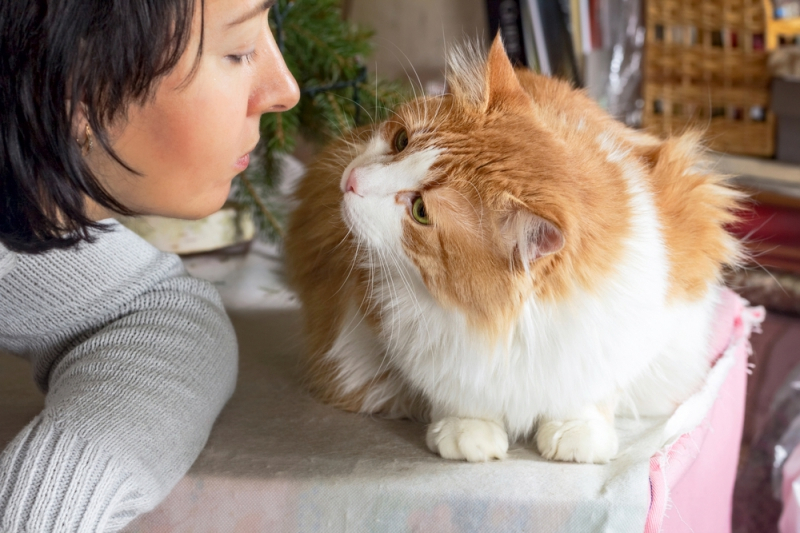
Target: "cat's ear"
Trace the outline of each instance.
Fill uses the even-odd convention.
[[[499,31],[489,51],[486,68],[485,110],[506,106],[527,106],[530,102],[529,97],[522,86],[506,53]]]
[[[522,264],[526,267],[542,257],[557,253],[564,247],[565,241],[563,233],[554,223],[529,211],[523,207],[517,207],[504,217],[501,226],[501,231],[511,253],[516,255]]]

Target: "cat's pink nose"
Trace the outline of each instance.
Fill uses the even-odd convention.
[[[350,173],[346,182],[345,192],[352,192],[357,195],[362,196],[358,191],[357,186],[357,179],[356,168],[353,168]]]

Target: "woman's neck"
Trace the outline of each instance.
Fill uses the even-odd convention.
[[[103,220],[108,218],[112,218],[115,216],[114,212],[102,206],[90,198],[86,198],[85,203],[87,216],[94,221],[98,221]]]

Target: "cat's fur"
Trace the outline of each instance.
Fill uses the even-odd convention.
[[[702,168],[698,136],[688,135],[663,141],[617,123],[584,95],[563,82],[512,68],[498,38],[486,58],[466,47],[452,55],[448,79],[451,95],[412,100],[388,122],[358,131],[332,144],[309,170],[296,192],[299,205],[292,215],[286,240],[287,272],[304,305],[310,352],[307,367],[310,388],[322,400],[349,411],[429,419],[427,446],[447,458],[477,461],[505,457],[509,441],[536,432],[537,447],[545,458],[605,463],[618,452],[613,416],[622,409],[655,416],[669,413],[700,386],[708,369],[706,351],[722,266],[736,262],[740,245],[722,227],[734,219],[740,196],[724,186],[720,176]],[[410,205],[417,193],[423,199],[431,225],[421,225],[410,216]],[[409,146],[397,153],[392,142],[401,128],[408,130]]]

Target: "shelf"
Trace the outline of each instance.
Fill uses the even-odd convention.
[[[800,206],[800,166],[780,162],[773,160],[717,153],[712,153],[710,157],[714,170],[731,176],[731,183],[751,193],[756,200],[766,203],[796,207]]]

